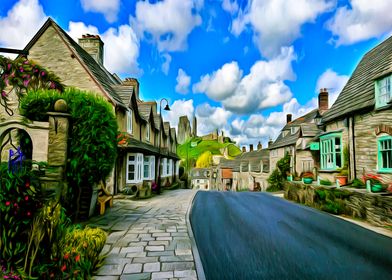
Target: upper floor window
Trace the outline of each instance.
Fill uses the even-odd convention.
[[[282,136],[285,137],[288,135],[289,131],[288,130],[285,130],[282,132]]]
[[[131,134],[133,133],[133,112],[130,108],[128,112],[127,110],[127,132]]]
[[[299,127],[291,127],[291,134],[295,134],[299,129]]]
[[[322,136],[320,139],[320,147],[321,165],[321,169],[326,170],[335,170],[342,167],[342,159],[341,134],[332,134],[330,135]]]
[[[379,108],[388,105],[388,102],[390,102],[392,97],[392,93],[391,82],[392,77],[391,75],[376,81],[375,85],[376,101],[376,108]]]
[[[392,172],[392,136],[383,136],[378,138],[378,170],[382,172]]]
[[[146,128],[146,140],[149,141],[150,141],[150,125],[151,124],[147,123]]]

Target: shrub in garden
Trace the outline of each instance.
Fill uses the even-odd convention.
[[[110,105],[104,99],[93,94],[75,89],[68,89],[61,93],[52,90],[30,91],[21,101],[21,113],[31,120],[37,120],[42,121],[47,119],[45,112],[53,110],[54,103],[59,99],[63,99],[67,102],[69,111],[71,115],[71,128],[70,132],[67,173],[67,178],[69,185],[68,200],[67,209],[75,209],[79,204],[77,200],[78,196],[82,187],[90,188],[95,184],[105,180],[113,168],[117,154],[117,142],[118,129],[116,119],[113,111]]]
[[[267,191],[272,192],[276,191],[283,190],[283,184],[287,177],[287,175],[290,171],[290,157],[288,153],[286,153],[286,155],[277,162],[276,167],[271,174],[267,180],[269,184],[267,190]]]

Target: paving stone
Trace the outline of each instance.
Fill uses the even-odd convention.
[[[96,276],[92,277],[92,280],[117,280],[120,278],[117,276]]]
[[[141,241],[152,241],[157,240],[153,237],[143,237],[142,236]]]
[[[174,272],[172,271],[169,271],[165,272],[156,272],[152,273],[151,278],[152,279],[159,279],[172,278],[174,274]]]
[[[97,275],[109,276],[110,275],[121,275],[122,272],[125,265],[126,264],[114,264],[110,265],[104,265],[98,269],[100,270],[97,271]]]
[[[161,233],[166,232],[162,229],[157,229],[153,228],[155,229],[151,229],[147,232],[152,233]]]
[[[130,247],[146,246],[148,244],[147,241],[143,241],[139,242],[132,242],[127,245]]]
[[[170,235],[170,233],[164,232],[160,233],[153,233],[152,236],[155,237],[169,237]]]
[[[133,273],[140,273],[142,270],[142,264],[134,263],[130,264],[126,264],[123,271],[124,274]]]
[[[143,272],[156,272],[160,271],[160,264],[159,262],[156,262],[152,263],[145,263],[143,266]]]
[[[165,251],[148,252],[147,251],[147,256],[174,256],[174,250],[170,251],[165,250]]]
[[[156,240],[159,241],[172,241],[173,239],[174,238],[167,236],[169,237],[157,237]]]
[[[127,258],[142,257],[146,257],[147,253],[145,252],[136,252],[132,253],[127,253],[126,256]]]
[[[177,246],[176,247],[177,250],[186,249],[190,249],[192,248],[191,245],[190,241],[186,240],[179,240],[181,241],[176,241]]]
[[[170,235],[174,237],[188,237],[188,233],[186,232],[187,233],[183,232],[178,232],[176,233],[171,233]]]
[[[104,255],[108,254],[110,252],[111,248],[111,246],[107,244],[105,245],[104,246],[100,254],[101,256]]]
[[[176,249],[175,251],[175,255],[190,255],[192,254],[192,250],[188,249]]]
[[[181,255],[179,256],[161,256],[160,259],[161,262],[173,262],[188,261],[192,261],[194,260],[192,255]]]
[[[112,232],[107,238],[106,243],[107,243],[111,244],[116,242],[127,232],[125,231],[118,231],[116,232]]]
[[[196,278],[197,276],[196,271],[194,270],[186,270],[182,271],[174,271],[174,277],[185,278],[185,277],[188,278]]]
[[[131,260],[133,259],[124,257],[117,255],[119,254],[115,254],[107,257],[103,260],[103,263],[106,265],[123,264],[130,263],[133,261]]]
[[[192,262],[169,262],[167,263],[163,262],[162,265],[162,271],[185,270],[189,270],[194,269],[194,263]]]
[[[130,226],[129,224],[124,222],[125,221],[120,221],[113,225],[112,230],[128,230]]]
[[[153,246],[157,246],[161,245],[165,246],[169,245],[169,241],[150,241],[149,240],[148,245]]]
[[[146,246],[145,249],[147,251],[164,251],[165,249],[165,247],[163,246]]]
[[[156,262],[158,261],[158,257],[136,257],[133,259],[133,263],[151,263]]]
[[[144,247],[143,246],[139,246],[137,247],[125,247],[121,248],[121,253],[131,253],[142,252],[144,251]]]
[[[121,280],[146,280],[151,279],[151,273],[139,273],[137,274],[123,274],[120,279]]]

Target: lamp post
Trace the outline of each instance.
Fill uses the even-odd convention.
[[[160,193],[161,183],[161,167],[160,169],[161,163],[161,135],[159,135],[158,148],[158,170],[157,186],[157,190],[158,194]],[[166,101],[166,105],[164,109],[164,110],[169,111],[170,111],[169,103],[167,99],[166,98],[162,98],[160,101],[160,107],[159,114],[162,121],[160,123],[160,131],[162,134],[162,129],[164,129],[162,125],[163,123],[162,112],[161,114],[162,108],[162,101]]]

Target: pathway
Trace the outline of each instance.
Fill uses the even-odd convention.
[[[92,218],[89,222],[90,226],[99,227],[110,232],[103,250],[102,254],[108,254],[104,260],[104,264],[96,273],[93,279],[99,280],[128,279],[197,279],[197,277],[191,243],[186,222],[186,213],[194,194],[193,190],[174,190],[165,192],[161,195],[145,200],[137,200],[115,199],[113,208],[107,210],[105,215]]]

